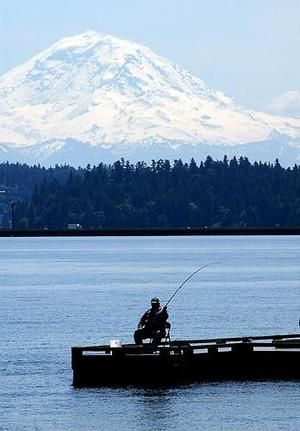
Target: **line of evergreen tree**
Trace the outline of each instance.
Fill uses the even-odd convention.
[[[205,227],[262,227],[285,226],[294,227],[300,225],[300,167],[296,165],[292,168],[282,168],[277,159],[274,164],[257,162],[251,164],[246,157],[228,160],[226,155],[222,161],[215,161],[210,157],[198,165],[193,158],[188,164],[176,159],[172,164],[167,160],[152,161],[149,165],[144,162],[133,164],[122,159],[111,165],[88,166],[84,169],[65,168],[56,176],[55,171],[63,168],[53,168],[51,175],[42,175],[33,189],[31,198],[18,201],[16,214],[17,228],[64,228],[70,223],[78,223],[84,228],[132,228]]]
[[[75,169],[69,166],[60,166],[56,165],[55,167],[46,169],[46,168],[39,165],[29,166],[26,164],[5,162],[0,164],[0,226],[6,228],[10,227],[11,217],[11,206],[12,202],[18,202],[18,208],[23,201],[27,201],[31,199],[34,189],[39,187],[43,181],[50,182],[55,179],[60,183],[64,182],[69,178],[70,172],[75,171]]]

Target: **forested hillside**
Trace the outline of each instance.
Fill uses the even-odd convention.
[[[38,188],[43,181],[50,182],[55,179],[60,183],[66,181],[70,174],[70,172],[75,169],[67,166],[55,166],[57,167],[47,169],[39,166],[29,166],[25,164],[15,163],[16,164],[2,163],[0,166],[0,226],[5,228],[10,227],[10,222],[11,214],[10,210],[12,202],[18,202],[17,208],[19,212],[21,202],[29,201],[35,188]]]
[[[192,227],[247,227],[300,226],[300,166],[284,169],[277,161],[273,164],[259,163],[252,164],[245,158],[227,160],[226,155],[223,161],[215,161],[209,157],[198,165],[193,158],[190,163],[184,163],[180,160],[175,160],[172,164],[167,160],[153,161],[151,165],[141,162],[133,165],[123,159],[111,165],[98,164],[98,166],[75,169],[66,166],[47,169],[38,167],[30,168],[25,165],[0,165],[0,184],[17,190],[16,221],[16,228],[65,228],[70,223],[79,223],[83,228]],[[8,173],[14,177],[14,181],[9,179]]]

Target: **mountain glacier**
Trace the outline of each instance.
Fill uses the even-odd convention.
[[[76,36],[63,39],[19,66],[0,77],[0,160],[22,161],[47,164],[58,163],[81,164],[113,161],[120,157],[133,159],[170,158],[203,158],[207,153],[220,158],[224,155],[251,155],[251,159],[273,160],[277,157],[287,163],[297,162],[300,158],[300,120],[296,118],[272,116],[237,106],[232,99],[223,93],[210,88],[200,79],[143,46],[91,31]]]

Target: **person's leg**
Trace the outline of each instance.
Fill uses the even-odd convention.
[[[141,329],[137,329],[134,333],[134,338],[135,344],[139,345],[142,344],[143,336],[143,330]]]
[[[137,329],[134,333],[134,339],[136,344],[142,344],[143,339],[152,338],[152,331],[149,331],[149,329],[143,328],[141,329]]]
[[[155,345],[157,345],[161,343],[161,339],[165,337],[166,336],[166,332],[165,329],[160,330],[156,331],[153,335],[153,342],[151,342]]]

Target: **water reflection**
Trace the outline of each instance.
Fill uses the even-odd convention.
[[[160,430],[171,429],[175,425],[176,419],[179,413],[175,406],[176,394],[177,390],[174,388],[140,388],[132,391],[132,406],[135,413],[135,422],[140,425],[140,429],[155,429]]]

